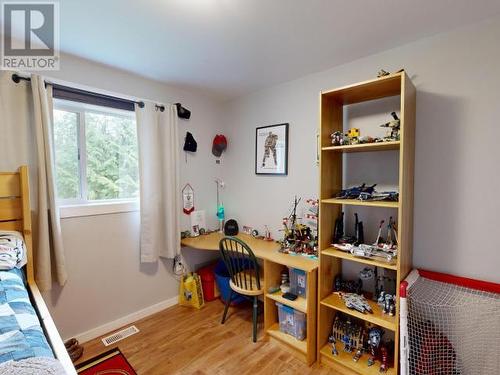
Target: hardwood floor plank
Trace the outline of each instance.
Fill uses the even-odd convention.
[[[317,365],[309,367],[278,344],[263,338],[263,316],[259,315],[258,343],[251,342],[252,321],[251,310],[249,306],[230,308],[225,325],[220,324],[223,308],[221,301],[208,302],[200,311],[179,306],[175,306],[134,323],[141,332],[116,343],[139,375],[233,375],[276,374],[331,375],[338,374],[329,368]],[[84,354],[78,364],[109,349],[98,338],[84,344]]]

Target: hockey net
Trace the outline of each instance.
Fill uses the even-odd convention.
[[[500,285],[431,272],[414,270],[401,285],[400,296],[400,331],[401,375],[407,375],[493,375],[500,374]]]

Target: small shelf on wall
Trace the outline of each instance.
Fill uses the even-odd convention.
[[[380,362],[376,361],[372,366],[367,366],[368,355],[366,353],[362,355],[358,362],[353,361],[353,357],[354,353],[350,353],[343,351],[339,344],[337,347],[338,355],[333,355],[331,351],[331,345],[327,344],[321,348],[320,353],[322,362],[325,361],[328,363],[338,363],[345,367],[349,368],[357,373],[371,375],[380,375],[379,369],[380,367]],[[390,375],[394,375],[397,373],[395,369],[391,367],[388,371],[382,374]]]
[[[326,249],[322,251],[322,254],[334,257],[348,260],[368,265],[373,266],[381,267],[386,269],[397,270],[397,264],[395,260],[391,263],[386,262],[374,259],[370,259],[366,258],[356,257],[351,254],[347,252],[342,251],[332,247]]]
[[[394,201],[364,201],[357,199],[348,199],[330,198],[327,199],[322,199],[321,202],[326,204],[349,205],[360,206],[373,207],[396,208],[398,208],[400,202]]]
[[[275,293],[268,293],[267,292],[266,297],[271,299],[275,301],[288,306],[304,313],[307,313],[307,299],[299,296],[296,300],[292,301],[288,299],[283,298],[283,292],[279,291]]]
[[[391,331],[395,331],[397,326],[396,323],[396,317],[385,314],[384,315],[381,308],[375,301],[367,300],[373,312],[372,314],[368,313],[364,314],[356,310],[348,308],[340,296],[333,293],[319,302],[323,305],[331,308],[341,312],[374,324],[389,330]]]
[[[390,150],[399,150],[400,146],[400,141],[392,141],[390,142],[386,142],[368,143],[352,145],[322,147],[322,151],[328,151],[348,153],[357,152],[387,151]]]
[[[272,337],[286,344],[303,353],[307,353],[307,340],[298,340],[294,337],[285,333],[281,332],[279,328],[279,323],[274,323],[266,332]]]

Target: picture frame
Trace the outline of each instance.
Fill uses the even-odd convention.
[[[288,175],[288,145],[289,123],[282,123],[280,124],[270,125],[256,128],[255,153],[255,174],[260,175]]]

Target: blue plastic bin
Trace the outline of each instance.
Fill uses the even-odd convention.
[[[229,297],[231,289],[229,284],[230,280],[230,276],[228,271],[223,261],[219,260],[214,268],[215,280],[220,293],[220,297],[223,302],[226,302]],[[233,291],[231,299],[231,305],[236,305],[241,303],[245,301],[245,297]]]
[[[290,292],[294,294],[299,296],[306,297],[307,285],[307,276],[305,271],[298,269],[294,268],[290,268],[289,272],[290,276]]]
[[[279,325],[280,331],[293,336],[299,340],[304,340],[306,337],[306,314],[283,304],[276,302],[276,306],[278,307],[278,313]]]

